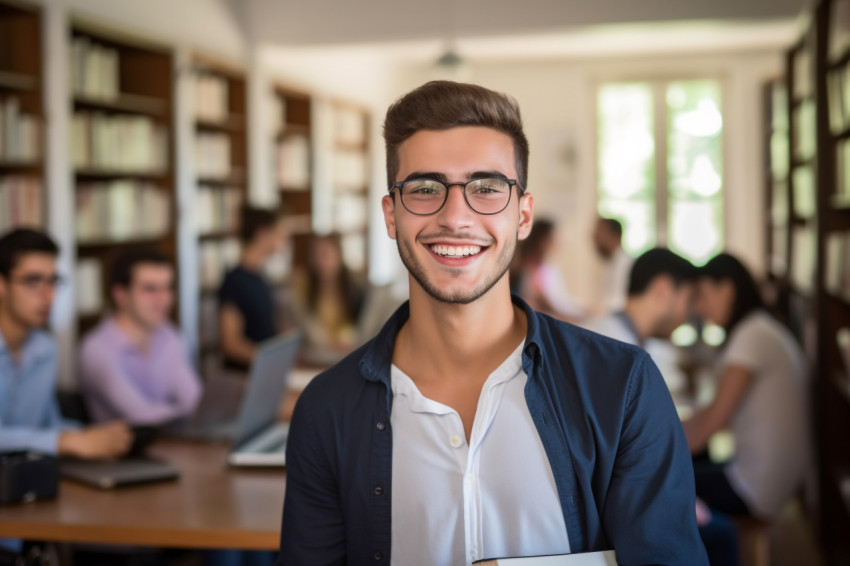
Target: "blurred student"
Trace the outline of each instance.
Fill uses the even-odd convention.
[[[281,216],[273,211],[259,208],[246,207],[242,209],[240,229],[241,251],[239,264],[227,273],[218,292],[219,308],[219,332],[225,367],[242,371],[249,369],[257,349],[258,344],[279,333],[273,291],[262,272],[271,257],[282,249],[288,239]]]
[[[174,301],[174,268],[167,257],[155,250],[139,249],[127,251],[115,259],[111,270],[110,291],[114,311],[84,337],[80,357],[80,376],[82,389],[90,415],[95,422],[119,418],[124,419],[134,425],[158,425],[190,415],[197,405],[201,391],[200,380],[190,364],[189,353],[177,330],[168,320]]]
[[[306,334],[306,353],[307,361],[313,361],[322,365],[335,363],[354,349],[357,339],[357,326],[364,299],[364,288],[343,262],[340,236],[336,234],[314,236],[311,240],[306,272],[300,276],[296,283],[296,300],[293,305],[297,318],[298,325]]]
[[[607,314],[621,310],[625,306],[630,271],[633,259],[622,249],[622,225],[618,220],[609,218],[599,218],[596,222],[592,236],[596,251],[604,263],[604,270],[601,282],[602,298],[600,308],[600,314]]]
[[[632,265],[628,285],[628,296],[624,309],[603,317],[592,320],[586,326],[591,330],[627,343],[644,347],[650,339],[668,340],[675,329],[687,321],[691,307],[698,270],[687,260],[667,249],[657,248],[648,251],[637,258]],[[738,561],[738,547],[737,532],[733,523],[721,513],[714,513],[698,501],[697,506],[697,518],[701,536],[709,556],[709,562],[713,565],[734,566]]]
[[[585,310],[579,302],[569,293],[560,269],[554,264],[553,257],[557,253],[556,227],[553,221],[546,219],[535,220],[528,238],[520,244],[518,256],[519,270],[516,291],[532,308],[560,319],[570,321],[578,321],[586,315]]]
[[[703,318],[724,328],[727,336],[719,364],[719,382],[713,402],[683,424],[692,454],[705,453],[709,438],[718,431],[730,425],[735,439],[735,456],[731,462],[719,464],[704,458],[695,458],[696,493],[713,507],[735,515],[750,515],[765,519],[775,518],[802,484],[811,460],[809,449],[812,441],[808,411],[807,366],[804,355],[791,333],[766,311],[756,283],[744,265],[736,257],[723,253],[710,260],[700,271],[697,287],[696,311]]]
[[[113,422],[82,428],[80,424],[61,418],[55,396],[57,369],[57,354],[54,342],[46,327],[56,288],[60,281],[56,268],[58,246],[44,233],[26,229],[16,229],[0,238],[0,401],[0,451],[31,451],[87,458],[117,458],[130,448],[132,436],[125,423]]]

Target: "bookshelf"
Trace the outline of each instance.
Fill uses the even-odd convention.
[[[818,194],[820,263],[818,292],[819,362],[819,429],[822,539],[827,550],[828,564],[850,563],[850,451],[850,445],[846,440],[846,432],[850,427],[850,0],[822,0],[814,11],[820,37],[817,66],[818,96],[818,139],[822,149],[818,161],[820,189]]]
[[[290,227],[291,257],[288,264],[274,270],[270,277],[278,282],[288,278],[295,269],[303,268],[307,262],[313,222],[313,210],[312,101],[310,95],[276,84],[273,90],[274,114],[276,122],[273,153],[275,178],[280,204]]]
[[[70,49],[69,73],[73,112],[70,127],[70,151],[74,176],[76,264],[75,282],[78,328],[81,335],[96,324],[108,305],[108,271],[111,260],[119,253],[135,246],[155,247],[176,260],[176,206],[173,155],[173,55],[169,49],[124,34],[78,21],[72,21],[69,33]]]
[[[341,235],[343,261],[351,271],[365,277],[368,271],[368,205],[370,173],[369,166],[370,155],[369,140],[369,115],[367,111],[357,106],[344,102],[337,101],[332,103],[333,128],[332,155],[332,185],[333,231]]]
[[[19,226],[46,227],[46,216],[44,192],[44,145],[43,141],[44,121],[43,99],[42,14],[39,8],[28,4],[0,0],[0,234]]]
[[[239,238],[239,210],[248,201],[246,76],[242,70],[197,53],[193,58],[194,122],[194,160],[199,268],[201,291],[199,314],[199,348],[201,367],[208,368],[218,363],[218,304],[216,293],[227,269],[238,263],[240,249]]]

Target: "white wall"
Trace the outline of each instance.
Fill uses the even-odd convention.
[[[764,272],[762,145],[762,117],[761,84],[766,79],[781,74],[782,62],[778,50],[722,53],[721,54],[584,60],[488,62],[473,63],[473,82],[513,95],[520,105],[530,146],[529,189],[535,196],[535,207],[538,213],[558,221],[561,253],[560,263],[571,292],[584,300],[594,297],[594,283],[599,267],[590,242],[590,233],[596,214],[596,179],[595,88],[601,81],[642,78],[717,77],[724,83],[724,168],[726,199],[726,249],[741,256],[759,275]],[[431,68],[419,65],[408,68],[404,76],[399,76],[400,90],[408,90],[431,78]],[[564,149],[575,153],[574,162],[564,158]]]

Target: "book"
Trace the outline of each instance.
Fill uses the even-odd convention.
[[[100,260],[92,258],[79,258],[75,267],[75,292],[77,311],[79,315],[85,315],[96,314],[102,311],[103,307],[102,272]]]
[[[165,128],[146,116],[118,115],[109,115],[99,112],[89,112],[81,111],[74,114],[71,129],[71,145],[73,164],[77,171],[95,171],[155,174],[164,174],[168,166],[168,138]]]
[[[118,180],[110,182],[79,184],[75,195],[75,218],[77,239],[80,243],[103,242],[115,242],[139,239],[160,237],[167,233],[171,224],[171,206],[167,192],[162,188],[151,182]]]
[[[25,226],[38,228],[44,226],[44,197],[41,182],[38,178],[25,176],[12,176],[4,177],[0,176],[0,233],[4,232],[13,228]]]
[[[475,561],[471,564],[478,566],[617,566],[615,551],[608,551],[540,556],[488,559]]]
[[[77,36],[73,38],[70,51],[69,78],[72,91],[75,96],[104,100],[113,100],[118,98],[120,90],[120,60],[118,51],[100,44],[85,36]]]
[[[277,152],[277,180],[280,187],[290,190],[308,190],[310,181],[310,154],[309,139],[303,135],[287,135],[278,143]]]
[[[227,178],[231,173],[231,145],[229,135],[217,133],[198,132],[195,138],[195,149],[194,153],[196,173],[199,178],[213,178],[220,179]]]
[[[201,71],[194,76],[194,84],[195,116],[197,120],[212,122],[223,122],[227,120],[229,112],[229,92],[227,79],[210,73]]]

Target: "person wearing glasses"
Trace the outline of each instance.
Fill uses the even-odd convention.
[[[41,232],[28,229],[16,229],[0,237],[0,452],[26,451],[74,456],[81,458],[113,458],[121,456],[130,448],[133,436],[125,423],[117,421],[84,428],[78,423],[62,418],[56,401],[57,353],[54,340],[46,329],[55,292],[62,279],[57,275],[56,260],[59,249],[50,237]]]
[[[476,85],[437,81],[418,87],[390,106],[384,124],[389,192],[382,200],[385,224],[409,273],[410,299],[390,319],[375,338],[312,381],[299,398],[292,419],[286,454],[287,472],[279,566],[347,564],[456,565],[487,558],[574,553],[615,549],[619,564],[708,564],[694,516],[694,481],[687,443],[663,378],[644,351],[534,312],[509,290],[508,270],[518,242],[530,233],[534,199],[527,189],[528,147],[517,104],[507,96]]]
[[[83,341],[80,357],[80,372],[81,386],[91,418],[97,422],[120,418],[138,426],[156,426],[188,416],[194,411],[201,394],[200,380],[191,366],[188,352],[177,330],[168,322],[174,299],[174,270],[169,259],[158,251],[147,249],[132,249],[117,257],[112,266],[110,288],[114,312],[87,334]]]

